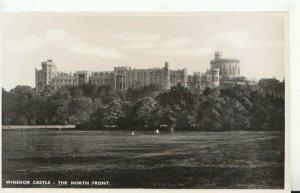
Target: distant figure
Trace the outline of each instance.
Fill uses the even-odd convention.
[[[157,135],[160,134],[160,132],[157,128],[155,132]]]
[[[174,131],[174,127],[171,127],[170,130],[171,133],[175,132]]]
[[[133,137],[135,134],[133,130],[131,134]]]

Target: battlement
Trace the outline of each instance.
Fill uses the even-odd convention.
[[[163,88],[167,89],[180,83],[190,89],[201,92],[207,87],[213,88],[219,85],[221,78],[234,78],[240,76],[239,61],[240,60],[223,58],[221,52],[215,52],[215,58],[210,62],[211,66],[206,72],[195,72],[191,75],[187,75],[187,68],[171,70],[168,62],[165,62],[163,67],[159,68],[136,69],[128,66],[118,66],[113,68],[113,71],[95,71],[93,72],[85,70],[79,70],[72,74],[72,73],[57,72],[55,64],[51,58],[41,63],[42,65],[42,70],[36,70],[36,86],[38,92],[44,89],[45,85],[52,84],[58,89],[63,86],[67,85],[71,85],[75,86],[89,83],[97,85],[97,86],[108,85],[117,90],[125,90],[131,88],[135,88],[152,84],[159,85]]]

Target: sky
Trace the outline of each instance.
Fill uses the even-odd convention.
[[[238,58],[240,61],[241,75],[251,79],[270,78],[275,77],[282,81],[284,77],[284,64],[287,57],[285,51],[287,47],[286,30],[286,17],[281,13],[237,13],[139,13],[131,14],[127,13],[85,14],[33,13],[22,14],[6,13],[1,16],[1,54],[2,87],[8,90],[18,85],[24,85],[35,86],[35,68],[40,69],[42,60],[53,59],[59,71],[74,72],[78,70],[103,71],[110,71],[117,66],[129,66],[133,68],[142,68],[163,67],[165,60],[169,62],[170,69],[178,69],[187,68],[188,74],[195,72],[205,72],[210,66],[210,62],[214,57],[214,51],[221,51],[224,58]]]

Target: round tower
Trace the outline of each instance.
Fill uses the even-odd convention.
[[[240,69],[239,65],[240,61],[238,59],[230,58],[223,58],[221,53],[219,52],[215,52],[215,57],[214,59],[210,61],[211,67],[212,68],[218,68],[219,70],[219,74],[221,79],[228,79],[235,78],[240,76]]]

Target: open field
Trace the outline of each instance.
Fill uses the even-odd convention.
[[[50,187],[63,187],[55,183],[59,180],[84,180],[109,181],[109,185],[100,188],[227,188],[283,188],[284,182],[284,133],[278,132],[188,132],[163,133],[157,136],[151,133],[137,132],[135,136],[131,136],[131,131],[86,131],[28,130],[2,130],[2,146],[3,150],[2,157],[2,187],[18,187],[18,185],[6,185],[5,180],[50,180],[54,183]],[[49,187],[48,184],[34,187]],[[23,185],[20,187],[29,187],[32,185]]]

